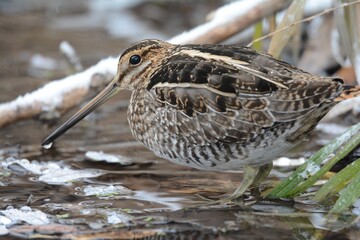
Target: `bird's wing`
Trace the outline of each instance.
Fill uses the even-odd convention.
[[[265,128],[270,128],[308,116],[318,107],[325,102],[331,102],[341,91],[342,84],[329,78],[313,76],[294,67],[287,63],[277,60],[266,54],[256,52],[248,48],[235,46],[192,45],[179,47],[178,52],[168,59],[159,70],[152,75],[147,89],[153,92],[160,103],[170,106],[176,110],[178,115],[177,119],[179,128],[182,134],[201,134],[211,141],[224,141],[241,142],[251,139],[264,132]]]

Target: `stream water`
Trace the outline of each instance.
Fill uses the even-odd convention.
[[[122,239],[135,238],[160,239],[359,239],[358,208],[341,216],[327,215],[327,206],[308,201],[306,195],[293,200],[262,200],[254,204],[255,197],[245,198],[245,206],[189,208],[203,201],[203,197],[216,199],[232,192],[241,183],[242,173],[205,172],[176,165],[155,156],[132,137],[126,119],[126,110],[131,94],[127,92],[115,98],[81,122],[62,137],[49,149],[43,149],[40,145],[43,139],[57,126],[69,117],[76,108],[50,123],[37,119],[19,122],[0,129],[0,232],[2,239],[25,238],[43,238]],[[22,1],[0,1],[0,102],[8,101],[35,89],[52,80],[61,78],[73,72],[58,49],[60,42],[66,40],[75,48],[85,68],[94,64],[100,59],[110,55],[116,55],[132,42],[151,36],[165,39],[203,22],[207,13],[221,5],[223,1],[200,1],[195,4],[185,1],[178,3],[174,1],[111,1],[111,5],[103,1],[50,1],[34,0]],[[288,155],[293,158],[306,157],[331,137],[336,136],[337,132],[330,136],[319,131],[308,144],[304,144]],[[293,167],[277,166],[263,184],[263,190],[270,188],[289,174]],[[341,127],[336,125],[335,130],[343,131]]]

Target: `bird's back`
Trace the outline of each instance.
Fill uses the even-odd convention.
[[[339,96],[342,90],[342,82],[337,79],[314,76],[266,54],[256,52],[249,48],[236,46],[214,45],[185,45],[176,47],[172,54],[162,62],[161,66],[151,75],[146,89],[134,89],[129,111],[129,123],[135,137],[160,156],[181,164],[203,169],[232,170],[246,164],[255,165],[265,164],[303,139],[313,130],[317,123],[334,104],[334,99]]]

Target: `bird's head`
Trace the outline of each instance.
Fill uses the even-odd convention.
[[[118,66],[118,71],[114,79],[111,84],[117,85],[120,90],[123,89],[133,90],[139,88],[146,88],[151,74],[155,72],[161,64],[169,55],[175,46],[166,42],[158,40],[148,39],[150,40],[144,40],[136,43],[123,52],[119,59]]]
[[[155,72],[164,60],[168,57],[170,52],[175,48],[175,46],[163,41],[150,39],[138,42],[131,46],[121,54],[118,64],[118,70],[116,75],[109,85],[87,104],[45,139],[42,145],[47,146],[73,126],[117,93],[124,89],[132,90],[146,87],[148,85],[151,74]]]

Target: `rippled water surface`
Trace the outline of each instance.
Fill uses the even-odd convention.
[[[294,201],[286,200],[276,201],[262,200],[254,204],[257,195],[245,198],[245,206],[190,208],[202,202],[204,197],[216,199],[233,191],[241,183],[242,173],[205,172],[179,166],[158,158],[132,138],[126,119],[126,108],[131,94],[127,92],[112,100],[80,123],[57,141],[50,150],[40,148],[41,141],[60,123],[70,116],[76,109],[66,114],[56,121],[46,123],[38,119],[24,121],[0,129],[0,233],[3,237],[64,238],[89,238],[104,239],[108,238],[205,239],[299,239],[322,238],[357,239],[359,226],[356,214],[350,213],[339,216],[326,215],[327,206],[322,206],[307,201],[305,196]],[[192,5],[186,2],[178,5],[173,2],[148,2],[137,4],[126,1],[114,1],[112,6],[99,3],[104,1],[6,1],[0,2],[0,68],[0,102],[5,102],[34,89],[51,80],[61,78],[73,72],[57,48],[64,39],[74,46],[85,67],[90,66],[107,55],[116,55],[132,42],[147,37],[168,38],[184,30],[203,22],[207,13],[221,4],[221,1],[209,1]],[[263,190],[270,188],[289,173],[291,167],[276,167],[263,185]],[[308,149],[306,143],[292,153],[292,157],[308,156],[313,149]],[[40,56],[55,64],[45,68],[34,64],[34,56]],[[318,133],[312,141],[315,150],[326,137]],[[110,154],[111,160],[103,161],[103,154]],[[124,26],[129,24],[136,32]]]

